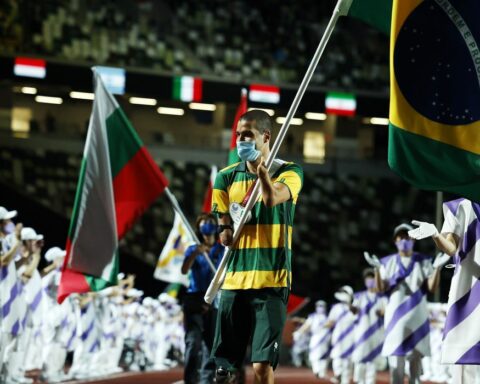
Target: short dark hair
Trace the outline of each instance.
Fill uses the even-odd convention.
[[[257,130],[262,133],[266,131],[272,132],[272,125],[270,117],[267,112],[262,110],[254,109],[245,113],[240,117],[239,121],[249,121],[247,122],[255,121]]]
[[[368,277],[374,277],[375,275],[374,270],[371,268],[367,268],[363,270],[363,277],[364,279]]]

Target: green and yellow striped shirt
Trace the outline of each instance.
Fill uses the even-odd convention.
[[[274,173],[271,178],[273,183],[278,182],[285,184],[290,189],[291,199],[283,203],[270,208],[263,203],[261,195],[252,209],[252,219],[245,224],[238,242],[232,249],[223,288],[228,290],[243,289],[256,289],[274,287],[289,287],[291,282],[291,246],[293,222],[295,207],[303,182],[303,169],[298,165],[291,162],[285,162]],[[245,161],[228,166],[221,170],[217,175],[214,186],[212,200],[212,212],[219,214],[228,214],[230,203],[242,203],[250,187],[257,180],[257,175],[248,171]]]

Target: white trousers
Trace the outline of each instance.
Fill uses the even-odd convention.
[[[376,374],[376,366],[374,362],[369,362],[365,363],[354,363],[354,382],[358,384],[375,384]]]
[[[456,365],[453,367],[452,382],[456,384],[480,384],[480,366],[474,365]]]
[[[351,359],[347,358],[348,359],[335,358],[332,362],[332,366],[335,377],[340,377],[340,384],[350,384],[350,380],[352,376],[352,364]]]

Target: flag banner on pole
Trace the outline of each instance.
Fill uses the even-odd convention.
[[[150,155],[115,99],[106,89],[98,73],[94,70],[95,88],[95,98],[85,145],[73,211],[70,224],[66,246],[67,254],[64,263],[58,295],[59,302],[63,301],[69,294],[96,291],[117,283],[118,263],[118,242],[130,228],[135,221],[168,186],[168,181]]]
[[[41,78],[42,79],[46,77],[46,61],[42,59],[37,59],[22,57],[16,57],[14,63],[14,74],[17,76],[37,78]]]
[[[212,197],[213,187],[217,173],[218,171],[217,166],[213,165],[211,169],[211,172],[207,188],[204,199],[203,205],[202,212],[209,213],[211,212],[211,207]]]
[[[197,102],[202,100],[203,81],[199,78],[188,76],[178,76],[174,77],[173,84],[173,99],[180,100],[185,102],[189,102],[193,101]]]
[[[291,293],[290,294],[288,299],[287,308],[287,314],[291,316],[300,311],[310,300],[308,297],[303,297],[295,295]]]
[[[178,298],[179,294],[180,291],[183,285],[180,283],[169,283],[165,288],[163,292],[174,298]]]
[[[237,109],[232,127],[231,137],[230,148],[228,159],[228,166],[235,163],[240,162],[240,159],[237,152],[236,141],[236,131],[239,119],[243,114],[247,112],[247,93],[245,89],[242,89],[240,102]]]
[[[348,93],[331,92],[326,94],[325,105],[326,113],[329,114],[344,116],[354,116],[356,111],[356,107],[357,105],[355,95]]]
[[[278,104],[280,101],[280,91],[279,87],[270,85],[256,84],[251,84],[249,92],[249,100],[255,102]]]
[[[359,19],[369,24],[379,30],[388,35],[390,35],[392,7],[393,0],[353,0],[349,10],[348,15]]]
[[[186,228],[179,214],[175,211],[175,217],[173,227],[170,233],[159,257],[154,274],[154,278],[171,283],[180,283],[188,287],[189,282],[188,275],[182,274],[181,269],[184,259],[185,252],[188,246],[195,243],[190,233]]]
[[[411,0],[397,0],[393,5],[391,42],[390,47],[390,79],[391,87],[388,159],[390,167],[412,185],[422,189],[450,192],[480,202],[480,54],[480,30],[478,22],[480,15],[480,1],[440,0],[429,1]]]

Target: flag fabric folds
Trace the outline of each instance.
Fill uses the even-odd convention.
[[[390,56],[390,71],[391,85],[388,159],[390,167],[407,181],[418,188],[450,192],[480,202],[480,49],[480,28],[478,22],[480,14],[480,2],[472,0],[436,0],[432,1],[410,0],[395,0],[393,5]]]
[[[188,246],[194,243],[194,241],[190,233],[185,226],[179,214],[175,211],[175,217],[173,227],[166,241],[158,260],[154,275],[156,279],[172,283],[180,283],[186,286],[189,284],[188,276],[181,273],[181,269],[184,259],[184,253]]]
[[[217,166],[213,165],[211,169],[211,172],[208,185],[207,188],[204,198],[202,212],[209,213],[211,212],[211,207],[212,197],[213,187],[217,173],[218,171]]]
[[[348,16],[351,16],[359,19],[369,24],[379,30],[388,35],[390,35],[392,6],[393,0],[353,0],[349,10]]]
[[[64,263],[58,295],[59,302],[63,301],[69,294],[96,291],[117,283],[118,263],[118,243],[135,221],[165,189],[169,183],[148,152],[122,110],[114,98],[106,89],[98,73],[94,70],[95,90],[95,98],[89,125],[71,221],[66,245],[67,255]]]
[[[232,127],[232,132],[230,146],[230,150],[228,158],[228,165],[236,163],[240,161],[237,151],[236,146],[236,130],[238,122],[240,118],[243,114],[247,112],[247,91],[242,89],[240,104],[238,105],[234,121]]]

